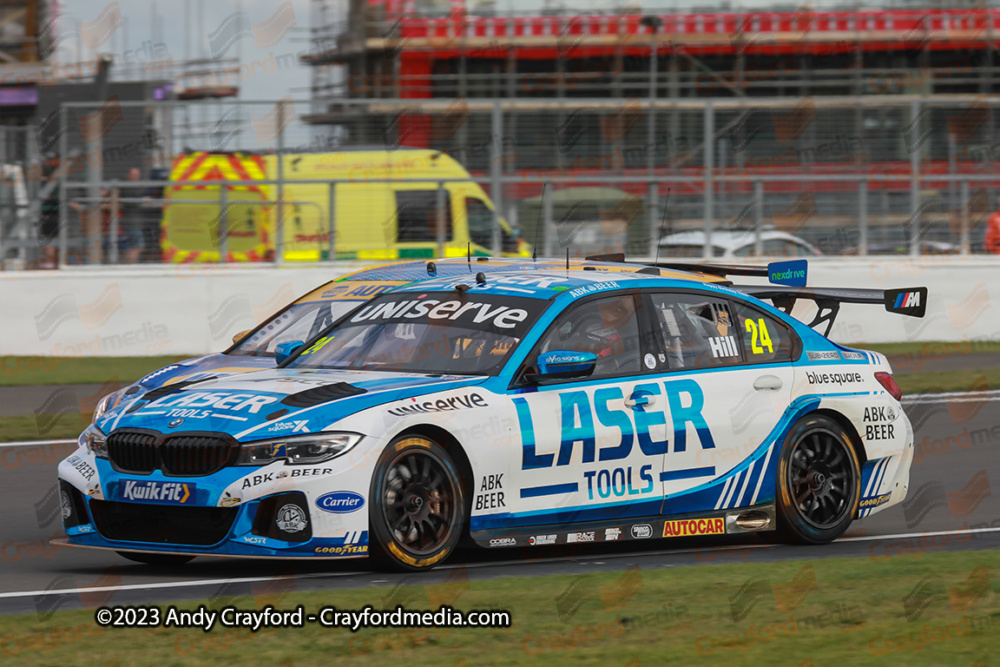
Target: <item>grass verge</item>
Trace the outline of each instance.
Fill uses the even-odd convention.
[[[283,611],[303,604],[308,615],[327,605],[342,610],[403,606],[409,610],[432,610],[445,603],[459,610],[510,610],[512,628],[362,629],[357,632],[307,623],[304,629],[274,628],[255,632],[217,627],[206,633],[199,629],[102,629],[94,624],[94,610],[51,612],[56,603],[40,605],[40,614],[2,617],[0,635],[5,665],[39,665],[86,664],[214,667],[219,664],[294,666],[329,664],[333,656],[338,665],[405,664],[409,667],[542,664],[555,665],[761,664],[778,665],[969,665],[995,654],[1000,617],[1000,595],[990,586],[1000,575],[997,551],[972,551],[890,557],[873,545],[873,557],[652,569],[546,577],[510,577],[471,582],[463,568],[451,571],[443,584],[319,592],[295,592],[293,579],[255,584],[238,597],[177,604],[179,610],[195,610],[200,603],[218,610],[229,603],[246,610],[271,604]],[[116,602],[88,592],[83,602],[89,606],[112,605]],[[704,551],[706,560],[728,552]]]
[[[90,422],[90,415],[85,416],[78,412],[55,415],[37,415],[0,417],[0,442],[32,441],[39,440],[72,439],[77,438]]]
[[[82,384],[102,384],[114,380],[121,382],[132,382],[157,369],[188,357],[175,355],[141,357],[28,357],[8,356],[0,357],[0,386],[59,385]]]
[[[872,343],[855,343],[847,346],[879,352],[888,356],[897,355],[928,355],[946,353],[958,354],[969,353],[1000,353],[1000,341],[968,341],[952,342],[931,341],[927,342]]]
[[[958,392],[974,390],[986,390],[1000,387],[1000,369],[987,369],[983,370],[969,370],[897,374],[893,375],[904,396],[909,394],[947,392]]]

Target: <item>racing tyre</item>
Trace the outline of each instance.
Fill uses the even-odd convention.
[[[194,559],[195,556],[134,552],[117,551],[119,555],[129,560],[151,566],[164,568],[181,566]]]
[[[846,531],[857,511],[860,497],[860,465],[850,437],[839,423],[822,415],[807,415],[796,423],[785,438],[779,459],[777,475],[777,511],[779,527],[783,537],[789,541],[807,544],[825,544],[835,539]]]
[[[384,568],[399,571],[415,571],[428,569],[441,562],[454,550],[461,537],[466,519],[466,504],[457,468],[446,450],[423,436],[404,436],[390,443],[382,453],[376,466],[371,485],[369,513],[369,523],[371,531],[370,553],[376,564]]]

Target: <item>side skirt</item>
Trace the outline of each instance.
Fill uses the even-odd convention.
[[[716,535],[727,535],[776,530],[775,504],[771,503],[747,508],[685,515],[630,518],[626,520],[609,520],[581,523],[545,525],[472,531],[470,536],[478,546],[488,548],[631,541],[639,540]]]

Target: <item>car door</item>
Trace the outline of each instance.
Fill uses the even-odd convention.
[[[648,375],[656,362],[648,327],[642,326],[639,310],[643,302],[634,294],[620,292],[575,303],[554,321],[526,360],[510,390],[521,437],[520,467],[515,463],[517,485],[511,509],[515,514],[529,513],[535,524],[569,523],[629,516],[654,515],[659,511],[662,494],[659,480],[666,443],[666,428],[659,389]],[[592,376],[583,379],[530,383],[523,376],[537,371],[536,360],[541,353],[565,350],[595,353],[598,360]]]
[[[646,293],[657,339],[666,358],[666,367],[657,377],[665,398],[670,443],[660,478],[663,483],[664,498],[663,513],[673,514],[750,505],[759,496],[763,470],[770,462],[768,453],[760,448],[777,425],[790,399],[793,374],[791,366],[792,331],[768,314],[702,291],[656,291]],[[715,506],[692,504],[690,493],[717,480],[725,480]]]

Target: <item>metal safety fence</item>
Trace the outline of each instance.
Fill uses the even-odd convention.
[[[763,99],[549,98],[480,99],[462,96],[448,98],[343,100],[322,105],[287,99],[276,102],[105,102],[68,104],[22,137],[32,148],[5,152],[0,199],[0,256],[8,268],[55,265],[149,262],[312,262],[351,258],[390,259],[441,254],[526,253],[529,245],[546,255],[581,255],[620,251],[634,257],[690,256],[859,255],[1000,252],[987,231],[989,216],[1000,208],[1000,97],[984,95],[817,97],[808,96]]]

